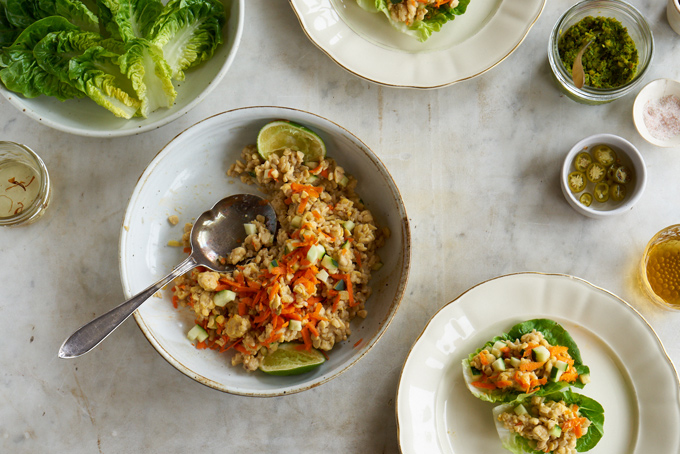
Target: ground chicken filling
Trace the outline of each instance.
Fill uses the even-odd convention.
[[[424,20],[434,13],[440,8],[454,8],[459,5],[459,0],[402,0],[397,2],[389,1],[387,3],[388,10],[392,19],[397,22],[402,22],[410,26],[415,22]]]
[[[194,310],[196,321],[208,334],[207,339],[197,343],[197,348],[210,348],[222,351],[233,349],[232,365],[242,364],[246,370],[257,370],[266,354],[275,351],[280,342],[300,342],[300,348],[330,351],[335,344],[348,338],[351,334],[350,323],[355,317],[366,318],[365,302],[372,291],[368,285],[372,272],[383,266],[375,250],[383,245],[390,231],[378,229],[371,214],[355,192],[357,181],[329,158],[316,162],[305,162],[303,153],[287,150],[263,160],[253,145],[243,149],[242,158],[230,167],[228,175],[259,186],[275,209],[279,226],[276,235],[269,233],[262,217],[252,223],[251,230],[241,247],[235,248],[226,260],[231,264],[240,264],[234,272],[217,273],[200,267],[175,280],[173,302],[176,307],[189,307]],[[191,225],[186,224],[183,245],[188,248]]]
[[[550,380],[571,383],[580,377],[574,366],[574,361],[568,353],[568,348],[564,346],[553,346],[546,340],[541,332],[534,330],[513,341],[497,341],[491,349],[484,349],[474,357],[470,363],[475,380],[471,383],[475,387],[492,391],[497,389],[508,390],[513,390],[524,393],[532,393]]]
[[[551,401],[541,397],[533,396],[529,406],[519,405],[511,411],[501,413],[498,417],[499,421],[503,423],[504,427],[531,441],[536,450],[548,453],[563,454],[573,454],[577,452],[576,448],[577,440],[587,432],[590,422],[587,418],[580,416],[577,405],[568,406],[562,401]]]

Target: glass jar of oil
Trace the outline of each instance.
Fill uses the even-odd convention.
[[[640,266],[640,279],[643,290],[651,300],[665,308],[680,310],[680,224],[670,226],[660,231],[650,240],[645,249]]]
[[[40,218],[45,211],[49,203],[51,194],[51,187],[48,171],[42,159],[32,150],[26,146],[12,142],[0,141],[0,226],[16,226],[29,224]]]

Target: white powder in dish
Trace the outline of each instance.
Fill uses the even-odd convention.
[[[656,100],[650,100],[644,105],[643,116],[645,125],[652,136],[659,140],[666,140],[674,137],[680,134],[680,99],[674,95],[668,95]]]

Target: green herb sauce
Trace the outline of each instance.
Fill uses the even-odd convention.
[[[613,18],[588,16],[572,26],[560,37],[558,44],[558,51],[563,64],[570,72],[576,56],[583,45],[587,43],[590,39],[595,38],[594,42],[585,50],[582,60],[585,73],[585,84],[594,88],[614,88],[624,85],[632,80],[635,76],[638,64],[638,53],[634,42],[628,33],[627,29],[617,20]]]

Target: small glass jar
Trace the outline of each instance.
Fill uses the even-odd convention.
[[[48,171],[42,159],[33,151],[25,145],[0,140],[0,226],[16,226],[29,224],[40,218],[45,211],[49,203],[51,195],[51,186]]]
[[[617,0],[584,0],[573,6],[562,15],[553,28],[548,42],[548,57],[553,77],[560,88],[568,97],[580,103],[592,105],[597,105],[611,102],[629,93],[641,83],[649,68],[652,60],[654,49],[654,41],[650,27],[643,15],[635,8],[627,3]],[[637,71],[633,80],[619,87],[606,89],[593,88],[585,85],[580,89],[575,86],[572,79],[571,70],[564,66],[560,57],[558,47],[559,39],[567,30],[587,16],[616,18],[626,28],[638,51],[638,64]]]
[[[665,228],[652,237],[645,248],[639,268],[639,277],[642,289],[648,298],[661,307],[674,310],[680,310],[680,223]]]

